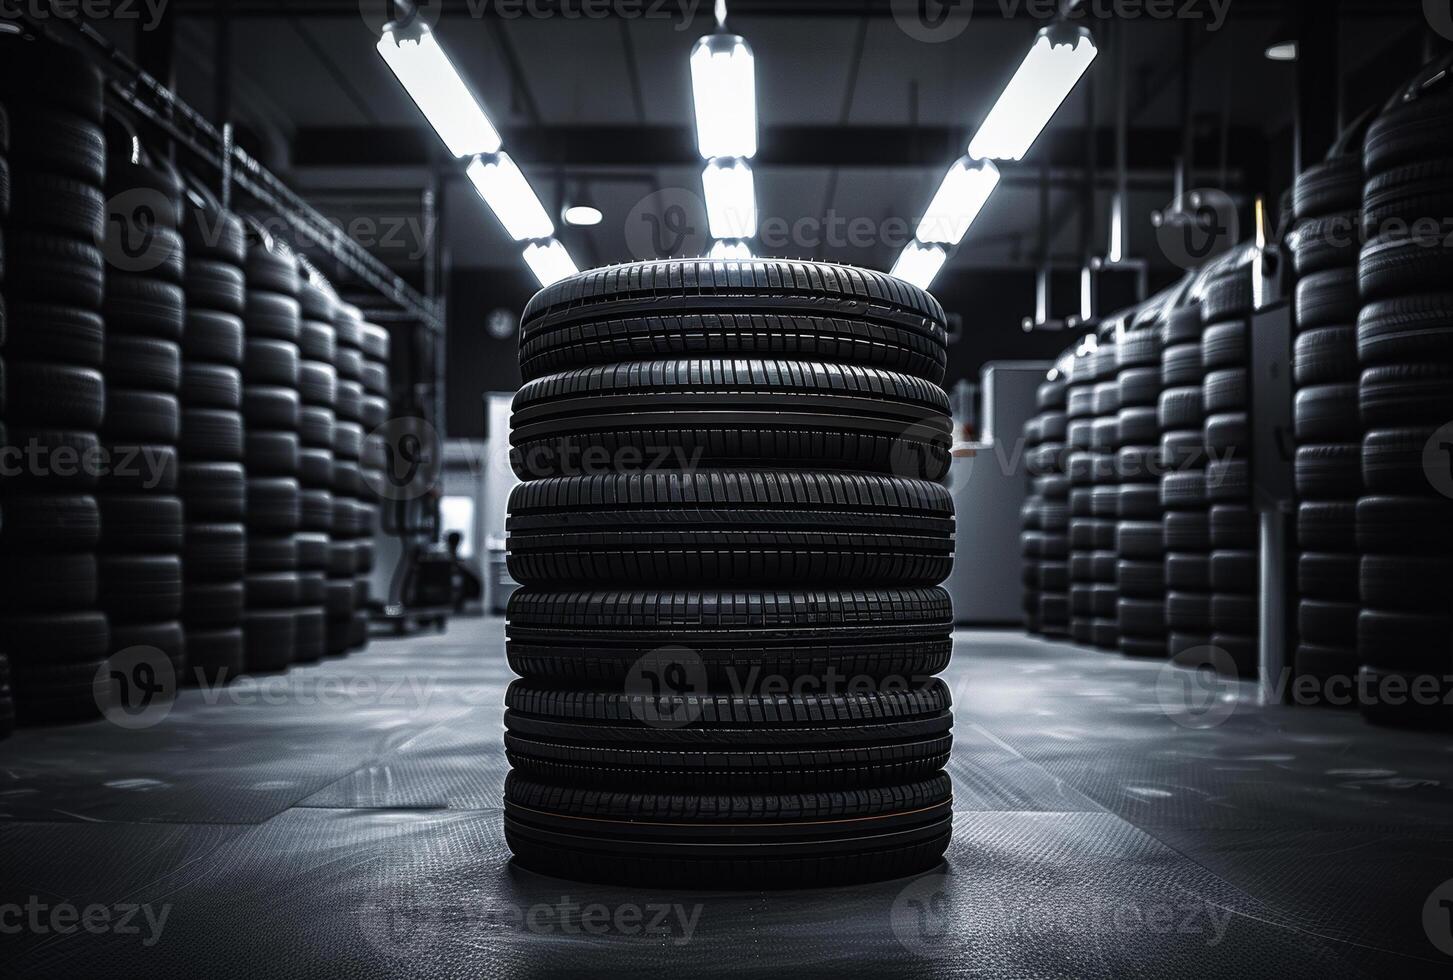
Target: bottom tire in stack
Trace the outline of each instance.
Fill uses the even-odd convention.
[[[942,771],[951,744],[948,690],[932,676],[948,662],[952,616],[947,594],[937,588],[952,559],[952,501],[939,482],[948,462],[947,399],[936,382],[880,366],[772,359],[786,352],[749,348],[787,339],[747,329],[705,335],[703,342],[738,349],[732,360],[701,355],[683,324],[709,308],[719,324],[771,297],[802,334],[870,329],[881,344],[843,347],[841,352],[923,366],[923,353],[942,346],[942,311],[927,294],[878,273],[808,262],[680,260],[598,269],[546,287],[525,310],[521,347],[560,373],[528,375],[515,403],[514,462],[525,482],[512,493],[508,526],[510,574],[524,584],[509,600],[510,665],[525,675],[507,694],[506,838],[520,866],[578,880],[702,887],[808,887],[898,876],[926,870],[942,857],[951,833],[951,785]],[[601,348],[569,339],[593,335],[592,323],[624,320],[663,361],[600,365]],[[648,440],[698,453],[690,470],[640,472],[621,462]],[[606,471],[566,474],[562,462],[609,437],[615,450]],[[932,469],[923,476],[892,475],[904,444]],[[545,419],[568,454],[531,457]],[[641,292],[652,296],[652,317],[636,318],[629,312]],[[803,469],[833,459],[844,470]],[[599,436],[600,419],[611,419],[613,436]],[[579,331],[554,332],[561,319]]]

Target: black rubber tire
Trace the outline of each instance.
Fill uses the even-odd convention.
[[[174,554],[182,552],[184,537],[183,503],[179,497],[172,495],[144,494],[105,494],[98,499],[99,520],[103,532],[99,546],[100,550],[115,554]]]
[[[1359,415],[1359,390],[1357,384],[1345,383],[1308,386],[1300,389],[1295,395],[1293,408],[1295,436],[1300,443],[1313,443],[1355,442],[1361,437],[1362,421]]]
[[[1224,549],[1213,551],[1209,557],[1210,584],[1213,594],[1253,595],[1256,591],[1258,578],[1257,552],[1250,549],[1241,550]]]
[[[250,530],[277,532],[295,532],[300,528],[301,518],[300,488],[297,479],[289,477],[256,477],[249,475],[247,479],[247,491],[246,522]]]
[[[105,291],[105,263],[101,250],[93,244],[47,233],[12,228],[6,228],[5,269],[6,302],[10,304],[27,301],[77,307],[90,311],[100,311]]]
[[[858,268],[813,262],[761,259],[738,266],[700,258],[612,266],[571,277],[542,290],[528,303],[520,328],[521,371],[525,381],[573,368],[652,358],[701,357],[799,358],[860,365],[902,372],[939,384],[944,375],[946,337],[944,311],[929,294],[891,277]]]
[[[191,522],[186,525],[185,545],[182,551],[187,582],[228,582],[240,580],[246,571],[247,537],[245,525],[238,523],[203,523]]]
[[[104,183],[107,160],[105,141],[101,126],[90,119],[49,106],[29,105],[17,101],[11,103],[9,116],[10,144],[6,151],[10,165],[17,171],[24,169],[67,176],[100,188]]]
[[[1342,212],[1359,207],[1362,199],[1363,183],[1362,161],[1358,153],[1335,157],[1307,166],[1294,182],[1292,195],[1294,216],[1299,220]]]
[[[1211,548],[1209,514],[1206,509],[1190,511],[1170,511],[1165,514],[1163,520],[1163,531],[1168,552],[1206,552]]]
[[[11,302],[0,314],[0,325],[4,325],[4,351],[7,361],[14,362],[22,360],[52,362],[80,367],[99,368],[104,364],[105,336],[104,321],[99,314],[79,307],[37,303]]]
[[[1446,292],[1394,298],[1366,304],[1359,318],[1357,330],[1357,356],[1363,366],[1430,362],[1447,364],[1453,361],[1453,295]]]
[[[1453,419],[1453,363],[1422,362],[1369,367],[1362,374],[1359,386],[1355,389],[1357,402],[1361,410],[1361,421],[1371,428],[1432,425],[1440,426]]]
[[[100,241],[105,230],[107,201],[100,188],[89,182],[67,176],[21,168],[11,175],[11,205],[9,219],[13,226],[35,231],[44,231],[83,241]]]
[[[1249,498],[1250,488],[1249,464],[1245,458],[1235,459],[1211,460],[1208,464],[1204,474],[1207,500],[1214,502],[1240,502]]]
[[[1356,549],[1357,520],[1355,503],[1349,499],[1326,501],[1301,501],[1298,506],[1297,541],[1302,548],[1310,550],[1336,552],[1350,552]]]
[[[1191,385],[1200,385],[1204,379],[1205,369],[1202,363],[1201,345],[1198,340],[1166,347],[1162,355],[1162,382],[1167,388]]]
[[[1244,368],[1249,360],[1249,347],[1248,343],[1249,323],[1243,319],[1214,324],[1206,327],[1201,340],[1201,363],[1207,371],[1231,367]]]
[[[1442,496],[1369,494],[1359,498],[1355,505],[1355,531],[1348,530],[1349,537],[1355,533],[1355,548],[1365,554],[1430,555],[1453,553],[1453,502]],[[1342,508],[1350,510],[1354,505],[1343,503]],[[1348,546],[1337,550],[1354,550]]]
[[[1295,338],[1293,359],[1295,383],[1300,386],[1354,382],[1360,373],[1356,328],[1345,326],[1330,326],[1303,331]]]
[[[0,429],[0,442],[20,453],[27,459],[33,454],[42,464],[33,468],[26,462],[16,466],[5,476],[7,493],[36,492],[83,493],[97,487],[101,474],[87,460],[104,460],[99,439],[95,432],[8,423]],[[75,461],[62,468],[62,459]]]
[[[1211,628],[1211,598],[1209,594],[1191,592],[1171,591],[1166,594],[1165,605],[1165,616],[1168,630],[1173,634],[1182,633],[1209,633]]]
[[[181,680],[184,685],[215,685],[227,682],[243,673],[246,667],[244,640],[241,628],[194,628],[188,623],[186,630],[188,665],[186,677]]]
[[[105,393],[105,424],[104,433],[111,442],[127,441],[132,443],[175,445],[180,433],[180,403],[176,395],[155,391],[109,387]]]
[[[933,776],[947,760],[951,744],[948,688],[936,679],[914,688],[901,682],[881,691],[809,686],[791,696],[701,692],[694,684],[681,689],[643,678],[623,692],[564,691],[515,680],[505,694],[505,749],[510,763],[521,777],[565,785],[681,791],[703,790],[804,791],[910,782]]]
[[[300,271],[296,258],[289,252],[269,248],[260,241],[249,241],[243,265],[250,290],[264,291],[293,299],[295,306],[301,289]]]
[[[951,785],[943,773],[912,785],[786,795],[712,795],[652,794],[564,787],[530,781],[513,772],[505,782],[505,840],[521,867],[556,877],[631,886],[713,888],[795,888],[847,885],[929,871],[940,864],[952,831]]]
[[[294,610],[286,610],[248,608],[243,617],[244,658],[247,672],[264,672],[284,669],[296,660],[297,644],[297,618]]]
[[[38,105],[32,107],[56,108],[79,116],[97,126],[102,122],[104,111],[102,75],[82,52],[75,48],[43,39],[31,39],[7,32],[0,35],[0,78],[6,92],[30,94]],[[25,100],[15,99],[10,103],[11,112],[17,112],[17,106],[31,107]]]
[[[1306,598],[1356,602],[1359,598],[1359,557],[1355,554],[1344,554],[1308,551],[1302,551],[1298,558],[1298,590],[1300,595]],[[1352,634],[1347,634],[1343,642],[1349,642]]]
[[[165,555],[137,554],[111,555],[102,554],[99,559],[100,604],[114,622],[138,622],[176,619],[180,616],[182,605],[182,568],[180,554]]]
[[[232,315],[203,309],[189,309],[186,316],[183,340],[183,352],[186,359],[220,364],[240,368],[244,362],[244,329],[242,319]]]
[[[230,212],[196,207],[188,203],[181,227],[188,257],[223,262],[241,268],[245,262],[246,244],[243,225],[240,219]]]
[[[295,432],[299,429],[301,420],[301,397],[296,387],[272,382],[261,382],[248,377],[242,393],[242,415],[250,430],[265,430]]]
[[[1167,473],[1187,473],[1203,471],[1208,458],[1203,427],[1199,424],[1193,429],[1163,432],[1159,446],[1159,457]]]
[[[183,284],[189,306],[234,316],[242,316],[246,309],[246,283],[242,270],[234,264],[192,256],[188,260]]]
[[[1256,549],[1258,539],[1258,524],[1256,516],[1251,507],[1244,504],[1217,504],[1209,508],[1207,518],[1209,541],[1212,548],[1221,549]]]
[[[1444,292],[1453,274],[1453,248],[1448,247],[1441,232],[1435,236],[1419,238],[1407,235],[1379,237],[1366,244],[1360,254],[1358,275],[1361,297],[1367,301],[1384,300],[1410,294]]]
[[[1163,348],[1179,345],[1199,344],[1203,328],[1199,305],[1183,305],[1171,310],[1166,314],[1163,327]]]
[[[294,389],[298,386],[300,363],[298,347],[294,342],[267,338],[254,338],[249,334],[245,343],[243,365],[243,375],[247,385],[268,385]]]
[[[1295,322],[1299,330],[1355,323],[1361,308],[1357,270],[1353,268],[1336,268],[1302,277],[1297,283],[1295,291]]]
[[[1369,178],[1364,189],[1362,205],[1366,226],[1375,232],[1395,224],[1405,227],[1420,221],[1453,213],[1453,195],[1448,191],[1453,184],[1453,158],[1419,160],[1386,170]]]
[[[1244,411],[1249,407],[1247,373],[1246,368],[1228,368],[1207,372],[1203,384],[1203,406],[1207,415],[1223,412]]]
[[[183,365],[179,394],[185,412],[194,409],[211,409],[237,412],[241,408],[243,389],[241,373],[237,368],[227,365],[191,360]]]
[[[1286,240],[1293,256],[1294,270],[1299,277],[1338,268],[1356,267],[1360,248],[1365,236],[1360,209],[1352,210],[1299,221]]]
[[[1163,597],[1166,589],[1165,570],[1165,561],[1144,559],[1123,559],[1117,562],[1117,580],[1125,597],[1151,599]]]
[[[290,295],[262,290],[249,279],[244,316],[248,340],[263,339],[284,342],[296,347],[301,331],[301,311],[299,302]]]
[[[1361,482],[1359,474],[1359,449],[1356,445],[1327,444],[1300,446],[1296,451],[1294,462],[1294,479],[1297,495],[1306,500],[1327,500],[1350,499],[1357,495]]]
[[[106,384],[116,386],[177,394],[181,384],[181,354],[180,345],[172,341],[121,334],[108,337],[106,342],[105,369]]]
[[[178,341],[182,340],[185,330],[185,295],[179,285],[159,279],[136,275],[117,274],[107,277],[104,307],[108,336],[119,333]]]
[[[569,371],[525,384],[515,397],[511,441],[511,465],[522,479],[566,475],[597,459],[611,462],[613,469],[696,464],[714,467],[787,465],[853,469],[938,480],[947,474],[950,424],[946,393],[920,379],[870,368],[783,361],[682,360],[623,364]]]
[[[1199,385],[1168,388],[1162,391],[1158,398],[1157,423],[1161,429],[1167,431],[1197,429],[1204,423],[1203,393]]]
[[[181,464],[179,478],[180,495],[184,498],[188,521],[214,521],[229,522],[242,520],[245,512],[247,491],[245,470],[239,461],[188,461]]]
[[[34,424],[81,430],[97,430],[107,413],[106,389],[101,372],[96,369],[60,364],[7,359],[3,378],[4,388],[5,418],[7,423]]]
[[[1211,622],[1215,633],[1249,637],[1255,636],[1257,631],[1258,609],[1258,596],[1251,594],[1212,593],[1211,598]]]
[[[81,611],[44,612],[24,611],[0,615],[0,626],[6,637],[6,649],[12,665],[23,662],[60,664],[93,663],[106,657],[112,652],[110,624],[104,613],[93,610]]]
[[[1207,325],[1248,317],[1252,311],[1253,299],[1250,267],[1241,267],[1220,275],[1208,282],[1201,300],[1201,310],[1202,322]]]
[[[1224,458],[1228,453],[1245,454],[1249,444],[1249,420],[1246,412],[1222,412],[1206,416],[1203,432],[1204,443],[1209,454],[1213,454],[1217,458]]]
[[[1193,471],[1187,472],[1168,473],[1161,477],[1160,496],[1162,506],[1169,511],[1192,511],[1204,508],[1207,502],[1205,473]]]
[[[0,503],[4,517],[0,527],[0,553],[14,556],[35,551],[80,552],[95,550],[101,539],[101,512],[97,499],[93,495],[76,493],[17,494],[12,491]],[[24,560],[13,556],[12,561]]]
[[[1453,606],[1453,561],[1446,553],[1429,555],[1385,554],[1362,555],[1359,568],[1354,555],[1351,573],[1351,600],[1360,599],[1370,607],[1397,612],[1410,612],[1431,614],[1444,613]],[[1347,584],[1338,581],[1344,590]]]
[[[1429,427],[1375,429],[1367,432],[1361,447],[1361,468],[1363,485],[1373,493],[1399,493],[1425,494],[1433,489],[1428,472],[1424,465],[1425,448],[1438,430]],[[1354,460],[1357,447],[1352,447]]]

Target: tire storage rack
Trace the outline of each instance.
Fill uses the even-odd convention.
[[[1089,356],[1092,380],[1091,469],[1089,536],[1091,547],[1092,602],[1091,643],[1102,650],[1118,650],[1120,638],[1117,536],[1118,532],[1119,494],[1115,459],[1119,445],[1118,422],[1119,399],[1117,351],[1113,338],[1101,338],[1099,345]]]
[[[1242,677],[1255,677],[1258,667],[1259,571],[1257,522],[1251,500],[1249,422],[1249,318],[1253,308],[1252,267],[1242,266],[1219,275],[1207,284],[1201,303],[1202,323],[1201,360],[1205,373],[1203,383],[1204,436],[1206,453],[1205,496],[1209,506],[1210,558],[1209,562],[1211,646],[1225,653]]]
[[[1361,557],[1358,644],[1364,690],[1376,692],[1364,705],[1365,715],[1378,722],[1447,725],[1453,717],[1447,705],[1453,662],[1453,482],[1453,251],[1446,236],[1446,217],[1453,213],[1449,177],[1453,170],[1453,56],[1446,56],[1420,73],[1370,125],[1364,148],[1363,219],[1369,238],[1361,249],[1358,274],[1362,302],[1357,332],[1363,490],[1356,511],[1357,546]]]
[[[1201,349],[1202,321],[1200,302],[1192,300],[1167,312],[1163,327],[1163,347],[1161,357],[1162,391],[1156,411],[1161,432],[1160,447],[1164,472],[1159,480],[1165,548],[1167,655],[1171,658],[1209,646],[1211,634],[1210,527],[1205,474],[1207,462],[1203,431],[1205,420],[1203,394],[1204,372]]]
[[[943,581],[953,558],[953,503],[944,485],[950,437],[942,308],[926,293],[879,273],[813,262],[676,260],[608,267],[568,278],[538,293],[525,309],[521,332],[522,386],[513,404],[512,463],[523,481],[510,496],[509,571],[523,586],[509,599],[508,661],[521,678],[507,692],[505,824],[507,843],[523,867],[567,878],[653,884],[799,887],[894,877],[928,869],[941,859],[951,834],[950,696],[936,674],[949,662],[952,615]]]
[[[1356,264],[1361,237],[1362,169],[1360,141],[1345,153],[1340,141],[1331,158],[1308,168],[1294,183],[1293,213],[1296,224],[1287,240],[1298,279],[1294,296],[1294,423],[1296,443],[1298,641],[1293,664],[1296,677],[1314,679],[1321,685],[1358,676],[1357,628],[1360,614],[1355,509],[1361,486],[1361,425],[1358,413],[1357,319],[1360,307]]]
[[[0,442],[20,453],[18,470],[0,482],[0,735],[20,724],[96,718],[111,697],[107,666],[133,647],[166,657],[178,683],[225,681],[249,670],[281,668],[325,653],[332,486],[341,483],[356,501],[348,519],[346,649],[367,639],[360,575],[367,574],[374,525],[356,450],[345,468],[334,467],[328,391],[334,356],[328,342],[337,296],[314,275],[316,291],[301,292],[297,256],[245,228],[200,182],[169,165],[132,123],[156,123],[137,91],[161,92],[154,80],[122,64],[137,84],[108,90],[122,105],[109,117],[102,74],[80,49],[0,33],[0,84],[28,98],[0,108]],[[349,306],[355,323],[351,445],[363,446],[363,421],[389,417],[388,335]],[[412,290],[384,278],[376,261],[346,240],[314,236],[327,255],[411,313],[432,317]],[[262,169],[250,165],[229,180],[269,212],[302,224],[324,221]],[[215,132],[172,96],[156,95],[199,132]],[[184,149],[205,166],[218,163],[192,142]],[[107,135],[113,127],[120,152],[107,156]],[[310,327],[304,332],[300,296],[309,303]]]
[[[1093,556],[1096,526],[1092,511],[1094,456],[1092,447],[1094,414],[1093,357],[1087,352],[1073,351],[1067,373],[1066,403],[1068,452],[1066,466],[1069,483],[1068,499],[1069,503],[1070,637],[1076,644],[1092,645],[1095,598],[1095,585]]]
[[[1139,314],[1130,329],[1121,335],[1115,347],[1117,368],[1117,412],[1115,469],[1118,485],[1116,549],[1117,559],[1119,650],[1127,655],[1160,658],[1167,657],[1163,518],[1158,485],[1162,469],[1157,405],[1161,392],[1162,326],[1152,307],[1144,321]]]
[[[1039,412],[1026,426],[1025,457],[1032,484],[1022,512],[1025,527],[1022,542],[1025,559],[1026,620],[1034,625],[1031,631],[1055,638],[1069,635],[1069,481],[1064,469],[1067,453],[1066,380],[1058,378],[1041,383],[1036,394]]]

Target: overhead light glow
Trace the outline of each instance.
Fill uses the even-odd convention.
[[[564,247],[558,240],[551,239],[546,242],[530,242],[523,251],[524,260],[543,288],[568,277],[577,274],[579,270]]]
[[[753,174],[745,160],[713,160],[704,168],[702,177],[710,234],[715,239],[745,239],[755,236],[757,223]]]
[[[405,36],[387,29],[378,40],[377,50],[454,157],[497,153],[502,145],[500,136],[479,103],[427,26],[419,22],[416,36]]]
[[[946,260],[947,255],[945,249],[938,245],[924,245],[915,241],[908,244],[898,258],[891,271],[891,275],[924,289],[928,288]]]
[[[592,226],[600,224],[603,219],[602,211],[592,206],[584,205],[572,205],[563,210],[563,219],[566,224],[574,226]]]
[[[754,256],[746,242],[738,240],[726,241],[719,241],[714,242],[709,252],[709,257],[713,259],[751,260]]]
[[[949,169],[917,228],[916,237],[921,242],[955,245],[960,242],[999,182],[1001,174],[992,162],[974,160],[964,157],[955,162]]]
[[[480,195],[490,207],[512,238],[518,241],[536,240],[550,238],[554,233],[554,224],[523,174],[507,153],[501,152],[488,157],[477,157],[466,167],[466,173]]]
[[[1297,60],[1298,54],[1298,46],[1296,40],[1275,43],[1268,46],[1265,50],[1265,56],[1268,60],[1283,62],[1292,62]]]
[[[1040,29],[1027,56],[1001,95],[968,147],[969,155],[979,159],[1022,159],[1095,58],[1098,51],[1088,30],[1061,24]]]
[[[1087,264],[1080,269],[1080,318],[1086,322],[1094,318],[1094,289],[1093,272]]]
[[[693,48],[690,59],[698,151],[703,160],[721,157],[752,158],[757,150],[757,127],[753,52],[743,37],[730,34],[712,34],[700,38]]]

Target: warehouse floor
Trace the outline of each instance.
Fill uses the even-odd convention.
[[[107,723],[20,732],[0,746],[0,932],[7,933],[0,974],[38,976],[404,976],[709,975],[731,965],[745,975],[1194,976],[1448,974],[1434,937],[1453,953],[1453,936],[1431,895],[1453,877],[1453,748],[1444,737],[1370,730],[1353,713],[1256,708],[1243,687],[1222,724],[1166,714],[1180,680],[1158,666],[1001,632],[960,631],[949,680],[957,694],[955,838],[940,874],[844,890],[779,893],[646,892],[561,882],[511,867],[501,831],[503,658],[500,620],[457,620],[448,634],[375,642],[367,652],[225,691],[186,691],[160,725],[131,732]]]

